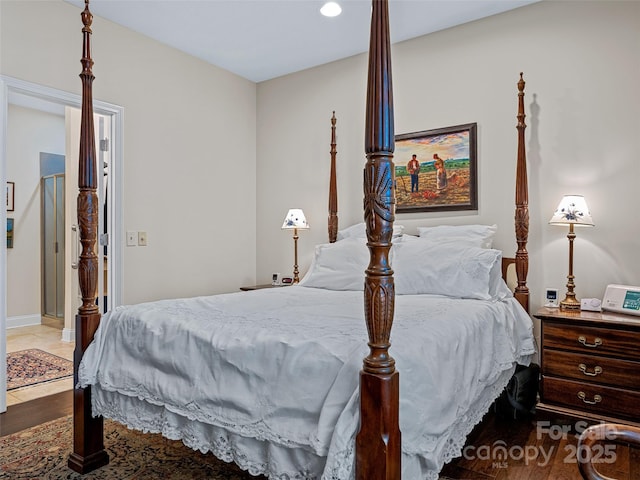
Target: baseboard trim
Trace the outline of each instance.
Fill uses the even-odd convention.
[[[62,341],[67,342],[73,342],[75,339],[75,329],[67,328],[65,327],[62,332]]]
[[[38,314],[25,315],[8,317],[6,323],[7,329],[28,326],[37,325],[41,325],[41,316],[38,312]]]

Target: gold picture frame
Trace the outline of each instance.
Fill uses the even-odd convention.
[[[477,210],[477,123],[459,125],[395,136],[395,151],[394,156],[396,184],[396,213],[466,210]]]

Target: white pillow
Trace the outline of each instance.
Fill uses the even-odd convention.
[[[419,241],[401,242],[394,246],[391,263],[394,273],[396,294],[438,294],[458,298],[468,298],[485,300],[500,299],[507,295],[501,285],[501,252],[498,250],[421,240]]]
[[[337,236],[337,241],[339,241],[348,238],[356,238],[367,239],[365,223],[359,223],[338,231]],[[397,240],[402,234],[404,230],[404,226],[394,224],[393,228],[393,232],[392,236],[393,240]]]
[[[472,242],[479,247],[484,248],[491,248],[494,236],[497,230],[497,225],[462,225],[458,226],[444,225],[429,227],[417,227],[419,238],[440,242],[455,242],[459,241],[467,244]]]
[[[369,262],[370,255],[364,239],[355,237],[345,239],[339,242],[334,243],[317,245],[310,269],[299,284],[308,287],[322,288],[332,290],[348,290],[363,291],[364,285],[365,271]]]

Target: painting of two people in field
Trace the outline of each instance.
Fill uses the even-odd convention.
[[[426,211],[453,210],[477,210],[477,143],[476,139],[477,123],[454,126],[395,136],[395,151],[394,155],[396,190],[396,211],[400,213]]]

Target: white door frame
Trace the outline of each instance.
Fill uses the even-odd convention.
[[[93,104],[94,112],[111,118],[112,144],[112,160],[108,196],[108,209],[113,212],[112,223],[109,227],[111,245],[109,263],[109,303],[112,308],[122,304],[122,250],[123,246],[122,207],[123,151],[123,108],[117,105],[94,100]],[[7,161],[6,154],[8,107],[12,96],[17,95],[27,97],[35,101],[47,102],[60,105],[81,108],[81,96],[7,76],[0,75],[0,185],[6,185],[6,171]],[[0,250],[0,413],[6,411],[6,338],[7,314],[7,251],[3,246]],[[6,208],[0,208],[0,226],[6,225]],[[6,245],[6,228],[2,227],[2,243]]]

